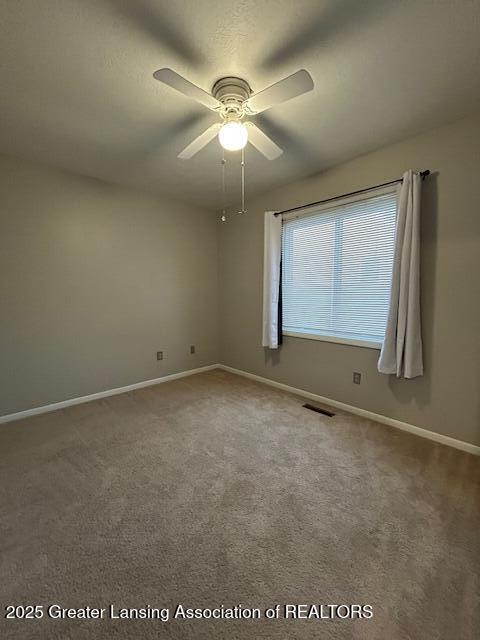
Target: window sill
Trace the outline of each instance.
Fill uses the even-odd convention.
[[[352,338],[343,338],[335,336],[312,334],[284,331],[282,335],[297,338],[313,340],[329,342],[360,347],[373,349],[377,350],[381,350],[382,346],[382,343],[363,340],[359,340]]]

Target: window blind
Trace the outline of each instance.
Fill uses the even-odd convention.
[[[290,333],[332,337],[377,343],[383,342],[388,311],[393,260],[397,196],[395,191],[381,195],[377,195],[284,221],[282,240],[282,280],[283,332]]]

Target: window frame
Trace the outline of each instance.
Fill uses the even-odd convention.
[[[329,211],[350,204],[389,194],[395,193],[398,208],[398,201],[399,189],[398,185],[388,185],[390,186],[370,190],[364,193],[337,199],[320,205],[312,206],[284,215],[282,219],[282,223],[290,220],[316,215],[324,211]],[[381,350],[383,342],[336,336],[325,333],[314,333],[291,331],[284,331],[282,321],[282,335],[289,337],[354,346],[377,350]],[[282,235],[282,254],[283,252],[283,233]]]

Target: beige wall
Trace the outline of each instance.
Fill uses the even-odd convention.
[[[472,443],[480,444],[480,288],[480,117],[477,116],[405,141],[356,159],[312,178],[282,187],[247,204],[249,214],[232,218],[221,230],[220,253],[221,290],[220,295],[221,361],[225,364]],[[269,352],[261,347],[261,317],[263,230],[263,210],[282,209],[350,191],[398,177],[408,168],[430,169],[435,173],[424,182],[422,209],[422,309],[425,376],[414,380],[400,380],[377,373],[378,351],[345,345],[287,337],[279,352]],[[362,384],[358,386],[352,383],[352,371],[362,372]]]
[[[127,190],[98,181],[48,169],[3,156],[0,162],[0,415],[161,376],[217,362],[217,222],[212,214],[192,207]],[[165,351],[165,360],[157,363],[156,350]],[[196,345],[197,355],[189,355],[190,344]]]

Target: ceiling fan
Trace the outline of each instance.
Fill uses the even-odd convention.
[[[213,85],[212,92],[208,93],[169,68],[161,68],[152,75],[158,80],[219,114],[221,120],[209,127],[177,155],[182,159],[189,159],[201,150],[217,135],[223,148],[232,151],[243,149],[248,141],[270,161],[283,154],[283,150],[255,124],[249,120],[242,122],[244,118],[258,114],[274,106],[312,90],[314,86],[312,78],[306,70],[300,70],[259,92],[253,94],[248,82],[243,79],[235,77],[222,77]]]

